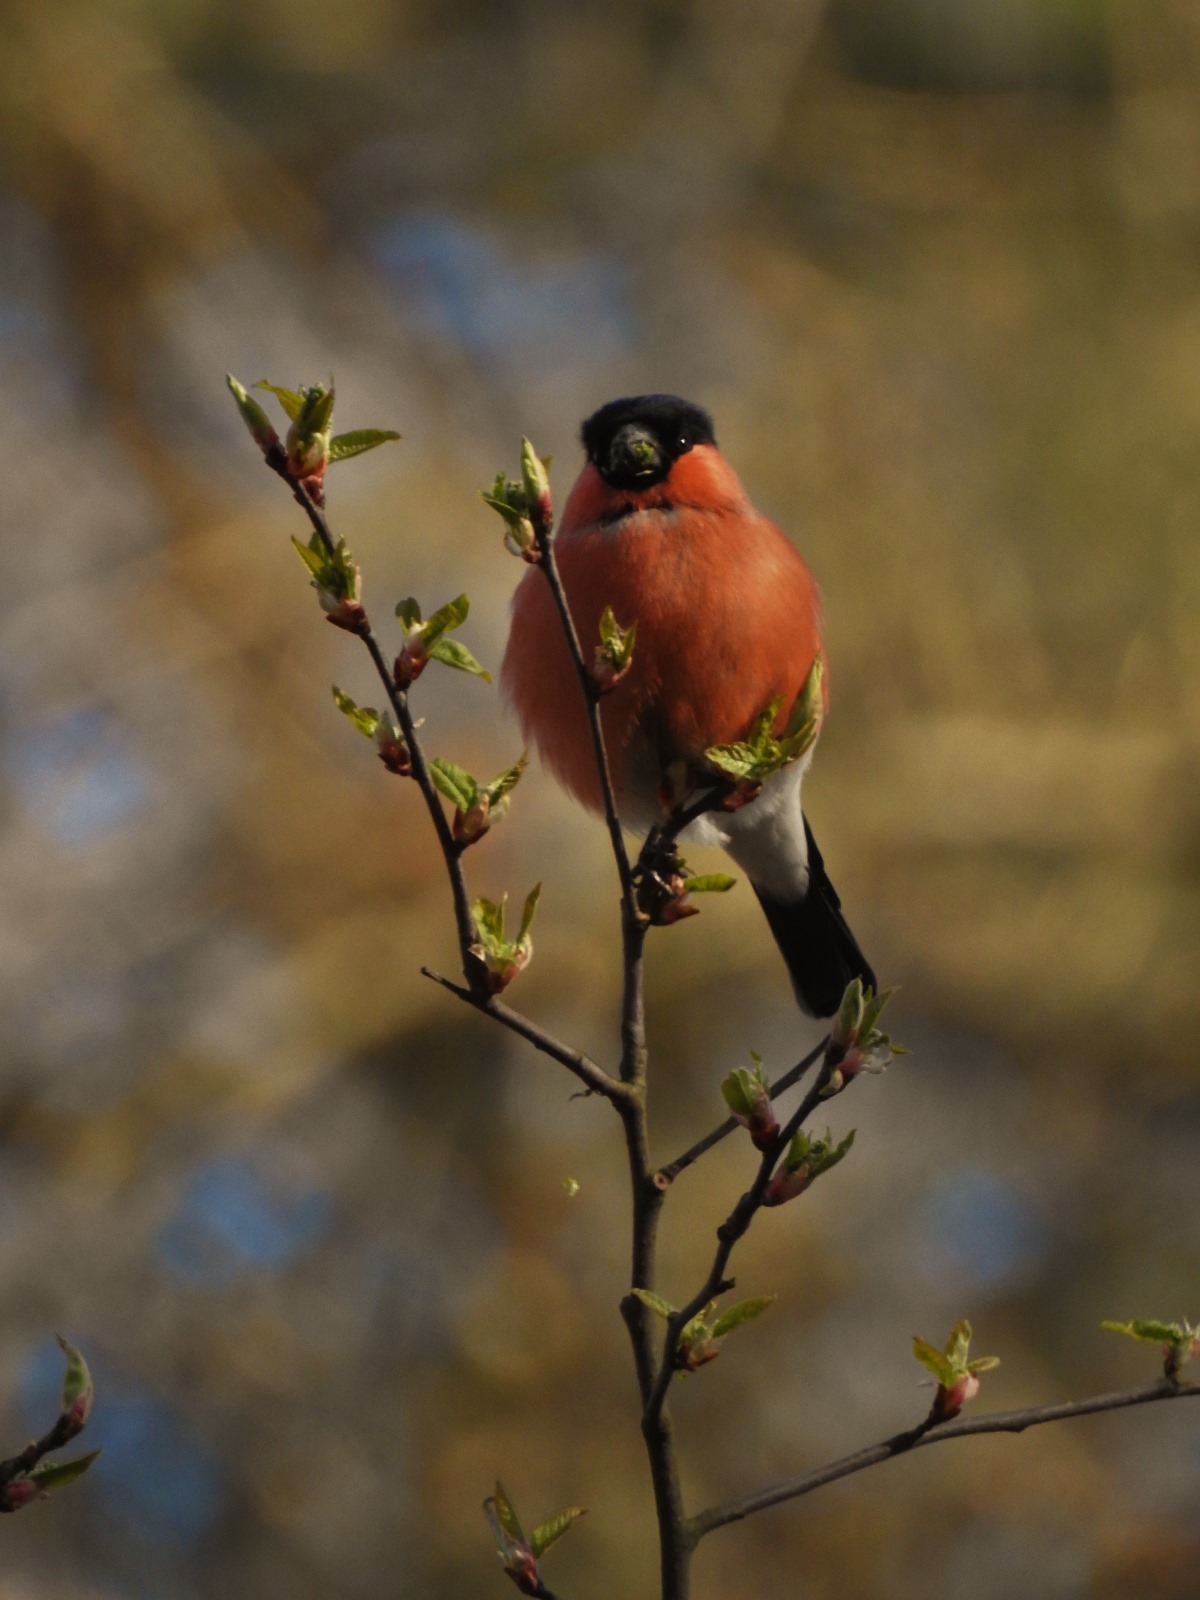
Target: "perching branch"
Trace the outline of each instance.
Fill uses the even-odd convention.
[[[632,1195],[630,1288],[653,1288],[656,1277],[655,1259],[658,1222],[666,1186],[658,1180],[651,1165],[646,1104],[647,1057],[643,973],[643,955],[648,922],[636,903],[636,870],[631,867],[619,817],[600,713],[600,694],[579,639],[556,562],[547,491],[531,509],[539,565],[551,589],[584,701],[611,845],[620,880],[623,965],[621,1081],[632,1092],[614,1103],[623,1123]],[[629,1334],[643,1412],[643,1432],[655,1500],[660,1539],[660,1561],[663,1600],[687,1600],[690,1550],[671,1420],[660,1405],[652,1414],[646,1407],[658,1380],[649,1312],[633,1293],[626,1294],[620,1306]]]
[[[699,1513],[688,1524],[694,1542],[718,1528],[743,1519],[765,1509],[804,1496],[821,1487],[922,1446],[970,1436],[997,1433],[1019,1433],[1036,1426],[1155,1402],[1200,1396],[1200,1384],[1178,1384],[1165,1378],[1139,1388],[1089,1397],[1081,1400],[962,1418],[935,1425],[924,1424],[806,1473]]]

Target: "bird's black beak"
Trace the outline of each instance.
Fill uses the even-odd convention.
[[[663,478],[665,463],[662,448],[649,430],[636,423],[627,423],[616,432],[610,445],[604,475],[612,482],[630,487],[649,484]]]

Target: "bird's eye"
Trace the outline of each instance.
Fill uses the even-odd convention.
[[[688,435],[686,433],[682,433],[678,436],[677,443],[681,448],[686,449],[689,443]]]

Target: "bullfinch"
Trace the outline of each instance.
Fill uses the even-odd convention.
[[[562,582],[580,640],[597,640],[602,611],[610,606],[620,626],[638,625],[630,669],[600,703],[602,723],[622,825],[643,834],[663,818],[664,797],[715,782],[704,751],[743,739],[764,707],[779,697],[781,729],[821,649],[819,594],[810,570],[781,530],[754,508],[736,474],[717,448],[712,421],[702,409],[675,396],[659,394],[612,401],[586,419],[580,432],[587,460],[567,499],[554,545]],[[801,788],[812,750],[768,779],[758,796],[736,811],[708,813],[691,823],[682,840],[722,846],[749,878],[786,963],[799,1004],[813,1016],[831,1016],[854,976],[875,989],[875,977],[846,921],[801,806]],[[532,566],[517,588],[501,680],[526,737],[562,785],[587,808],[603,810],[581,690],[544,574]]]

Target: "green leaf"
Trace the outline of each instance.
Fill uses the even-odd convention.
[[[744,1323],[759,1316],[775,1302],[776,1296],[770,1295],[749,1299],[729,1308],[717,1319],[712,1328],[712,1338],[717,1339],[722,1338]]]
[[[545,1551],[567,1532],[576,1521],[586,1513],[586,1507],[569,1507],[535,1528],[531,1537],[530,1546],[536,1559],[540,1558]]]
[[[290,420],[296,421],[305,405],[305,392],[298,392],[278,386],[263,378],[251,387],[258,389],[268,390],[276,396]]]
[[[470,651],[460,641],[440,636],[426,646],[426,653],[429,658],[458,670],[467,672],[480,677],[490,683],[491,675],[476,659]]]
[[[472,776],[454,763],[441,758],[433,758],[429,764],[431,778],[438,790],[461,811],[467,811],[474,803],[478,794],[478,784]]]
[[[745,1068],[734,1068],[720,1084],[722,1097],[729,1110],[736,1115],[750,1117],[757,1102],[754,1087],[756,1080],[755,1075]]]
[[[754,1065],[752,1069],[734,1068],[721,1083],[721,1094],[729,1110],[738,1116],[751,1117],[766,1096],[769,1100],[769,1087],[766,1081],[761,1056],[756,1052],[750,1051]]]
[[[1102,1329],[1115,1332],[1142,1342],[1173,1345],[1182,1342],[1186,1336],[1184,1328],[1179,1323],[1169,1323],[1153,1320],[1137,1319],[1127,1323],[1105,1321],[1101,1323]]]
[[[499,956],[506,947],[504,939],[505,907],[507,895],[498,903],[481,897],[472,903],[472,915],[480,941],[489,954]]]
[[[420,605],[414,597],[407,597],[396,603],[395,614],[400,621],[406,634],[421,624],[422,618]]]
[[[861,976],[855,976],[845,988],[836,1017],[832,1034],[837,1041],[844,1044],[857,1035],[864,1012],[864,994]]]
[[[685,1346],[703,1340],[708,1340],[713,1336],[710,1322],[718,1300],[712,1299],[682,1327],[680,1334],[680,1345]]]
[[[824,709],[822,688],[823,670],[823,659],[819,651],[814,659],[794,704],[784,731],[784,740],[794,739],[805,734],[807,728],[819,725]]]
[[[945,1354],[956,1372],[966,1371],[966,1363],[972,1332],[970,1322],[961,1318],[952,1329],[945,1347]]]
[[[374,738],[380,719],[380,714],[372,708],[358,706],[354,700],[334,685],[332,689],[333,698],[337,707],[365,737]]]
[[[737,878],[721,872],[685,878],[684,885],[684,893],[727,892],[737,884]]]
[[[424,624],[427,649],[436,640],[444,634],[459,628],[469,615],[470,601],[465,593],[445,604],[433,613]]]
[[[940,1383],[950,1388],[961,1374],[956,1371],[944,1353],[923,1338],[915,1337],[913,1341],[913,1354],[916,1360],[928,1369]]]
[[[262,407],[248,394],[244,386],[231,374],[226,374],[227,384],[235,399],[247,428],[260,448],[265,451],[279,444],[278,435]]]
[[[786,1169],[791,1172],[802,1166],[806,1167],[814,1180],[838,1164],[853,1146],[857,1130],[851,1130],[843,1141],[835,1146],[828,1130],[824,1136],[812,1138],[801,1129],[793,1138],[785,1159]]]
[[[878,1032],[877,1025],[880,1016],[895,992],[895,988],[890,988],[873,995],[868,988],[864,993],[864,1001],[862,1018],[859,1030],[859,1043],[873,1042],[871,1036],[881,1040],[884,1036]]]
[[[522,1544],[527,1544],[516,1510],[499,1480],[496,1480],[493,1501],[496,1517],[503,1532],[509,1539]]]
[[[630,1292],[650,1310],[665,1320],[671,1316],[676,1308],[655,1292],[635,1286]]]
[[[548,470],[551,458],[539,458],[528,438],[522,438],[521,456],[522,484],[528,501],[534,503],[549,493]]]
[[[486,786],[486,792],[492,809],[513,790],[523,774],[528,764],[528,754],[523,752],[518,761],[503,771]]]
[[[299,413],[293,418],[294,427],[289,433],[289,448],[298,440],[327,434],[335,401],[335,388],[331,377],[329,385],[317,384],[302,387],[300,392],[301,406]]]
[[[529,893],[524,904],[521,923],[517,937],[518,946],[522,944],[527,937],[536,911],[542,888],[540,881]]]
[[[390,430],[367,429],[352,431],[334,436],[330,440],[328,460],[332,463],[345,460],[371,450],[386,442],[399,440],[402,436],[397,432]]]
[[[734,743],[710,747],[704,754],[711,765],[738,781],[760,783],[804,754],[815,740],[820,720],[806,719],[794,728],[795,712],[782,736],[776,736],[774,726],[782,704],[782,697],[775,697],[757,714],[746,737]],[[815,662],[800,696],[801,701],[811,697],[810,683],[815,682],[819,690],[820,675]]]
[[[978,1358],[967,1363],[967,1373],[974,1375],[997,1368],[1001,1363],[998,1357],[991,1356]]]
[[[98,1449],[83,1456],[67,1461],[55,1463],[44,1463],[29,1473],[28,1476],[44,1493],[59,1489],[75,1481],[88,1471],[102,1452]]]
[[[66,1358],[66,1368],[61,1399],[61,1412],[66,1413],[78,1407],[78,1421],[81,1428],[90,1414],[94,1392],[93,1381],[86,1362],[80,1351],[62,1336],[57,1335],[58,1343]]]
[[[525,519],[523,505],[519,507],[515,506],[501,494],[494,493],[490,494],[480,491],[481,497],[485,504],[499,513],[509,526],[514,526]]]
[[[293,536],[291,543],[314,580],[320,581],[329,566],[329,557],[318,536],[315,533],[308,544],[303,544]]]
[[[636,642],[637,624],[636,619],[626,630],[618,624],[611,606],[606,606],[601,616],[599,624],[600,655],[610,663],[617,674],[622,674],[631,662]]]

